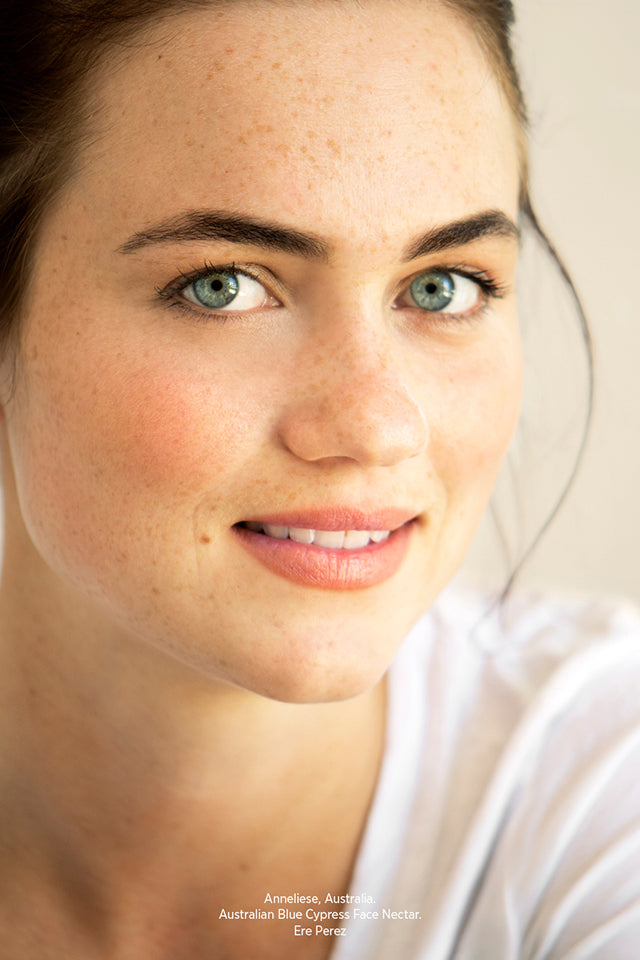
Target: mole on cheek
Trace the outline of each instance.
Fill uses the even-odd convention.
[[[210,538],[208,535],[204,534],[200,537],[200,541],[202,544],[206,544],[210,543]]]

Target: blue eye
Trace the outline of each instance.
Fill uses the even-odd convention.
[[[191,291],[193,295],[193,300],[203,306],[218,309],[228,306],[236,298],[239,288],[238,279],[234,274],[227,272],[222,273],[213,273],[194,282],[186,289]]]
[[[232,312],[237,313],[275,304],[274,299],[261,283],[245,272],[230,267],[212,269],[201,275],[182,288],[180,292],[185,299],[199,306],[215,312]]]
[[[481,289],[479,283],[459,273],[442,270],[432,270],[424,273],[415,278],[408,288],[408,292],[414,305],[423,310],[436,313],[451,313],[460,314],[474,309],[478,304]]]

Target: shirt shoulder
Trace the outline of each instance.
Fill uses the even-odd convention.
[[[621,960],[635,956],[629,945],[640,943],[640,617],[632,606],[615,600],[569,600],[539,595],[516,595],[506,604],[492,606],[486,597],[449,590],[408,638],[404,671],[404,729],[412,722],[411,703],[427,703],[422,758],[405,844],[413,853],[402,868],[404,897],[418,896],[424,923],[414,954],[406,943],[406,957],[508,960]]]
[[[490,955],[552,960],[621,960],[635,956],[640,938],[640,642],[640,619],[632,605],[610,600],[566,601],[545,597],[519,597],[477,633],[484,676],[495,690],[509,691],[518,704],[518,712],[483,797],[486,830],[492,830],[491,812],[502,819],[494,831],[492,851],[468,908],[457,955],[461,958]]]

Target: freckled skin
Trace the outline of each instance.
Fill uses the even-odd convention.
[[[516,423],[520,389],[520,350],[513,292],[489,306],[483,318],[454,330],[392,305],[415,271],[439,263],[441,257],[403,265],[399,253],[412,238],[433,226],[490,208],[517,217],[518,159],[512,121],[472,35],[444,10],[427,5],[381,0],[366,5],[310,3],[303,24],[278,3],[251,8],[251,31],[245,30],[245,7],[190,12],[161,25],[123,64],[99,74],[95,136],[42,228],[26,315],[16,394],[4,405],[6,442],[17,491],[10,528],[24,526],[30,546],[23,563],[44,562],[42,575],[87,603],[96,626],[173,657],[210,678],[285,700],[351,697],[377,681],[402,637],[454,573],[475,530]],[[322,592],[290,583],[264,569],[235,542],[230,528],[250,515],[336,503],[408,507],[421,517],[402,568],[389,581],[362,592]],[[290,255],[221,243],[156,246],[125,256],[117,248],[134,232],[176,213],[201,208],[237,210],[324,236],[336,249],[330,263],[305,262]],[[157,300],[155,290],[203,263],[258,263],[280,280],[282,306],[224,322],[202,322]],[[496,238],[455,254],[453,262],[494,272],[506,286],[514,284],[514,244]]]

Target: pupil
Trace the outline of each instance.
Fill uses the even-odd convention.
[[[214,291],[218,291],[222,290],[223,286],[223,284],[219,279],[217,280],[213,280],[211,283],[211,287]]]
[[[426,289],[427,293],[432,294],[436,293],[437,289],[437,285],[435,283],[431,282],[426,285]]]

